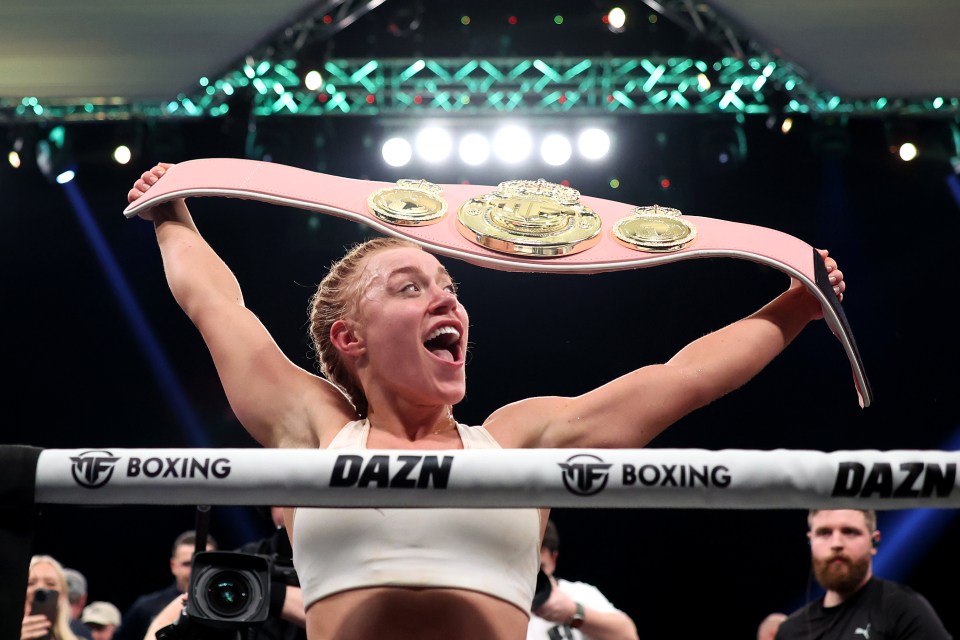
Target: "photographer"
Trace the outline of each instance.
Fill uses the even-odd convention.
[[[245,640],[306,640],[304,607],[300,588],[292,562],[292,554],[288,536],[283,524],[282,507],[261,508],[266,516],[267,509],[274,529],[271,534],[259,540],[248,543],[237,549],[238,553],[268,557],[270,562],[269,612],[265,621],[248,624],[239,624],[232,628],[221,626],[207,627],[203,619],[189,615],[185,610],[187,603],[187,595],[178,596],[159,613],[150,626],[145,636],[145,640],[205,640],[209,637],[228,638],[241,638]]]
[[[161,589],[139,596],[123,614],[122,623],[115,633],[114,640],[141,640],[152,622],[172,599],[179,598],[188,588],[192,565],[192,557],[196,548],[196,530],[187,530],[177,536],[170,550],[169,567],[174,582]],[[211,536],[206,536],[206,547],[208,551],[218,549],[217,541]]]
[[[559,554],[559,536],[553,520],[548,520],[541,547],[541,570],[548,578],[550,585],[549,594],[543,602],[534,605],[527,632],[527,640],[637,640],[637,632],[634,622],[623,612],[619,610],[594,586],[586,583],[567,581],[554,575]]]

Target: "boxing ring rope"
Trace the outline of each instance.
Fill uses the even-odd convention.
[[[528,507],[749,509],[870,508],[880,510],[960,507],[957,471],[960,452],[928,450],[859,450],[828,452],[805,450],[601,449],[477,450],[379,450],[345,451],[286,449],[48,449],[19,445],[0,445],[0,575],[7,577],[0,586],[0,637],[17,637],[39,504],[103,505],[146,504],[167,505],[274,505],[370,507]]]
[[[957,469],[960,452],[927,450],[861,451],[645,449],[433,450],[163,449],[42,450],[36,463],[36,503],[113,504],[293,505],[323,507],[498,507],[753,509],[859,508],[887,509],[960,507]]]

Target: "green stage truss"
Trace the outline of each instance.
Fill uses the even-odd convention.
[[[567,114],[589,116],[619,114],[814,114],[954,117],[960,113],[960,97],[943,96],[849,100],[820,91],[788,62],[758,57],[709,59],[673,58],[501,58],[383,59],[379,60],[331,59],[318,69],[323,82],[315,91],[305,88],[304,78],[310,70],[294,60],[264,60],[246,64],[215,80],[200,78],[195,91],[161,103],[125,103],[111,98],[76,101],[40,100],[34,97],[0,98],[0,122],[45,121],[79,121],[221,117],[242,106],[258,117],[283,116],[416,116],[520,114],[524,115]]]

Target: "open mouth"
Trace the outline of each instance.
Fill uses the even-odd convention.
[[[438,328],[432,332],[424,342],[424,346],[437,357],[448,362],[455,362],[459,361],[461,351],[460,347],[461,341],[461,335],[459,331],[452,326],[447,325]]]

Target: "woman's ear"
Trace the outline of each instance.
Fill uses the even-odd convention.
[[[363,341],[352,329],[348,320],[342,319],[336,321],[331,325],[330,332],[331,342],[336,349],[341,353],[348,356],[359,356],[363,350]]]

